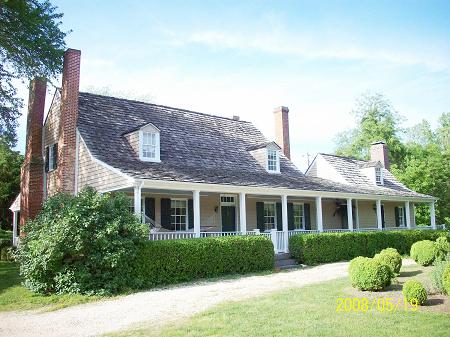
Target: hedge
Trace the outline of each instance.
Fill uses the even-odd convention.
[[[450,233],[445,231],[435,230],[403,230],[401,231],[384,231],[362,232],[329,233],[299,234],[291,236],[289,240],[289,249],[292,257],[301,263],[309,265],[341,261],[347,261],[358,256],[372,257],[377,253],[386,248],[395,248],[401,254],[409,254],[411,246],[415,242],[423,240],[435,240],[442,235],[450,239]]]
[[[272,269],[274,264],[274,249],[271,241],[261,236],[253,236],[237,237],[204,238],[156,241],[147,241],[142,243],[135,260],[134,273],[140,288],[147,288],[160,285],[182,282],[203,278],[212,277],[228,274],[241,274]]]

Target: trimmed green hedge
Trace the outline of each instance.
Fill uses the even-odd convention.
[[[378,291],[383,289],[387,286],[390,285],[393,274],[389,266],[380,262],[375,259],[364,257],[357,257],[350,262],[349,269],[349,273],[352,286],[360,290],[367,291]]]
[[[435,240],[442,235],[450,239],[450,233],[445,231],[431,230],[402,230],[400,231],[384,231],[362,232],[326,233],[300,234],[291,236],[289,240],[289,249],[291,254],[298,262],[310,265],[341,261],[347,261],[358,256],[363,256],[370,257],[384,249],[389,247],[394,248],[401,254],[409,254],[412,244],[418,241],[425,240]]]
[[[252,236],[240,237],[235,237],[207,238],[176,240],[154,241],[143,242],[135,259],[134,271],[139,287],[146,288],[161,285],[188,281],[202,278],[213,277],[228,274],[241,274],[272,269],[274,264],[274,251],[272,242],[263,236]]]

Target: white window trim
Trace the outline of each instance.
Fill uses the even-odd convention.
[[[156,131],[146,131],[140,130],[139,133],[139,157],[141,161],[152,162],[160,162],[160,133]],[[152,133],[155,134],[156,141],[156,145],[155,158],[148,158],[143,156],[143,136],[144,132]]]
[[[175,231],[189,231],[189,203],[187,198],[170,198],[171,202],[174,201],[185,201],[186,203],[186,220],[185,229],[183,230],[177,230],[175,227]],[[171,222],[172,220],[172,213],[171,215]],[[172,207],[171,205],[171,209],[172,211]]]
[[[273,205],[274,209],[274,227],[272,228],[276,229],[278,228],[277,219],[277,211],[276,202],[264,202],[264,207],[269,204]],[[263,209],[264,213],[264,220],[265,220],[266,216],[265,213],[265,209]],[[266,228],[266,222],[264,221],[264,225]],[[265,231],[269,231],[266,229],[265,229]]]
[[[236,206],[236,195],[234,194],[220,194],[220,202],[221,206]],[[234,198],[234,200],[233,202],[223,201],[222,202],[222,197],[230,197]]]
[[[301,205],[302,207],[303,216],[302,217],[302,224],[301,229],[304,230],[305,228],[305,216],[304,203],[296,202],[294,202],[293,205]],[[295,212],[294,214],[294,220],[295,218]],[[295,222],[294,225],[295,227]]]
[[[374,171],[375,177],[375,181],[376,185],[381,186],[385,185],[384,184],[384,182],[383,169],[381,168],[375,167]],[[380,174],[380,180],[378,183],[377,178],[377,170],[379,170]]]
[[[51,172],[55,170],[57,168],[55,167],[54,166],[54,156],[55,158],[54,149],[54,144],[52,144],[48,146],[48,159],[47,157],[48,163],[48,172]]]
[[[280,173],[280,157],[279,150],[278,150],[271,148],[267,148],[266,151],[266,171],[270,173]],[[274,151],[276,154],[276,170],[269,170],[269,151]]]

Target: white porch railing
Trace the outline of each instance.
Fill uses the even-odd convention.
[[[154,241],[159,240],[167,240],[182,239],[195,238],[195,233],[193,232],[184,232],[178,231],[180,232],[160,232],[150,233],[149,238],[149,239]]]
[[[216,237],[233,236],[242,235],[242,233],[238,232],[201,232],[200,235],[200,237]]]

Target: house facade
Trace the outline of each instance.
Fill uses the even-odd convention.
[[[304,175],[290,160],[289,111],[285,106],[274,110],[275,141],[270,141],[249,122],[240,120],[237,116],[227,118],[159,105],[79,92],[81,51],[70,49],[65,53],[62,87],[55,92],[50,108],[44,120],[44,111],[46,86],[45,81],[36,78],[30,86],[26,154],[23,168],[20,199],[13,205],[15,236],[17,236],[17,226],[36,216],[46,198],[60,191],[75,194],[86,186],[94,187],[98,192],[125,193],[130,197],[130,206],[138,217],[149,224],[150,232],[149,236],[152,240],[231,235],[270,235],[277,252],[288,252],[288,236],[299,232],[398,229],[415,227],[414,203],[426,203],[430,205],[431,219],[430,228],[435,228],[434,206],[435,198],[412,191],[397,181],[390,171],[385,143],[373,143],[370,162],[323,154],[318,154]]]

